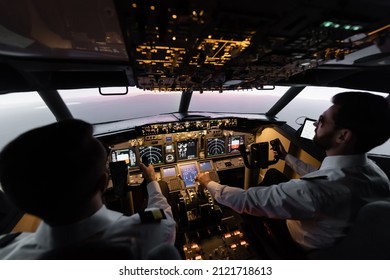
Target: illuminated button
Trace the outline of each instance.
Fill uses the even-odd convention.
[[[224,236],[224,238],[230,238],[231,237],[231,233],[225,233]]]
[[[202,260],[202,256],[201,255],[197,255],[196,257],[195,255],[195,260]]]
[[[240,235],[242,233],[238,230],[237,230],[232,233],[235,235]]]
[[[247,242],[245,240],[241,240],[240,243],[241,246],[243,246],[247,245]]]
[[[237,245],[235,244],[231,244],[230,247],[231,249],[235,250],[237,247]]]

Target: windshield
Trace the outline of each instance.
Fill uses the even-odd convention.
[[[192,98],[189,110],[190,111],[219,112],[242,113],[256,113],[254,114],[266,113],[290,87],[275,87],[275,90],[254,90],[230,91],[226,91],[222,93],[215,91],[214,92],[206,91],[204,93],[194,92]]]
[[[54,116],[43,101],[37,92],[22,92],[20,93],[16,93],[0,95],[0,149],[2,149],[7,143],[20,134],[32,128],[57,121]]]
[[[75,118],[79,118],[94,124],[108,122],[137,118],[168,113],[177,112],[180,104],[181,92],[158,92],[146,91],[136,88],[129,88],[127,95],[107,95],[103,96],[99,94],[98,89],[59,90],[59,93],[69,108],[72,114]],[[123,92],[123,88],[111,88],[104,91],[117,92]]]
[[[149,116],[169,113],[178,112],[181,96],[181,92],[157,92],[145,91],[135,88],[129,88],[128,95],[112,95],[104,96],[100,95],[98,89],[59,90],[59,92],[74,117],[95,124]],[[0,133],[0,148],[21,133],[35,127],[54,122],[55,118],[37,92],[25,92],[0,95],[0,117],[2,129]],[[188,111],[240,113],[249,113],[262,114],[267,112],[290,87],[277,87],[273,90],[233,91],[220,93],[216,92],[193,93]],[[331,105],[331,97],[337,93],[347,90],[342,88],[307,87],[275,117],[284,122],[297,130],[303,122],[305,117],[315,119]],[[374,153],[390,155],[390,140],[386,144],[373,150]],[[123,92],[122,88],[113,88],[109,91]],[[375,93],[384,96],[388,95],[383,93]]]

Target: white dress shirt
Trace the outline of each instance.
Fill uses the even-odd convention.
[[[114,240],[128,236],[137,242],[136,247],[142,251],[135,252],[137,257],[142,259],[156,246],[166,242],[174,245],[175,237],[175,223],[171,209],[166,199],[162,194],[158,182],[154,181],[148,184],[147,187],[149,198],[146,211],[157,208],[164,210],[166,217],[159,222],[142,223],[139,214],[135,214],[131,216],[123,216],[123,214],[115,211],[109,210],[104,206],[91,216],[74,224],[53,227],[42,221],[37,229],[35,233],[23,233],[7,246],[0,250],[0,259],[37,259],[43,254],[51,250],[83,241],[88,240],[88,238],[99,236],[99,239],[106,240]],[[70,203],[69,207],[73,207]]]
[[[313,171],[300,178],[276,185],[250,188],[246,191],[242,189],[219,184],[213,181],[208,183],[207,188],[218,202],[231,208],[240,213],[244,212],[253,215],[279,219],[286,219],[288,228],[292,237],[299,245],[305,249],[325,248],[333,245],[335,241],[344,236],[358,210],[365,202],[390,197],[390,183],[384,172],[365,155],[331,156],[325,158],[319,170],[314,171],[314,167],[305,164],[301,161],[289,155],[286,159],[287,164],[292,165],[293,169],[299,168],[299,174],[304,174],[309,171]]]

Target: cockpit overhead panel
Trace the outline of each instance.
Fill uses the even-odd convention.
[[[271,89],[276,85],[306,85],[334,83],[335,79],[345,85],[343,74],[340,79],[326,70],[328,65],[351,66],[348,57],[370,47],[379,47],[379,53],[386,54],[389,50],[386,42],[389,37],[389,1],[381,0],[329,1],[306,1],[276,0],[270,1],[236,0],[167,0],[161,1],[129,0],[59,0],[55,1],[39,0],[0,1],[0,14],[2,31],[0,54],[10,58],[1,61],[0,67],[7,78],[0,86],[3,91],[36,90],[35,79],[26,79],[23,73],[27,72],[39,81],[40,85],[51,89],[125,86],[136,86],[140,89],[165,92],[190,90],[195,91],[226,91],[256,89]],[[382,66],[381,60],[357,60],[352,69],[364,70],[363,66]],[[33,62],[38,57],[46,58],[44,62]],[[375,78],[380,71],[376,71],[370,78]],[[348,76],[353,73],[342,72]]]
[[[228,90],[263,89],[268,85],[288,83],[289,79],[306,71],[317,68],[332,60],[341,61],[346,56],[374,43],[380,37],[386,37],[389,29],[388,14],[384,11],[389,9],[389,5],[376,0],[375,5],[365,1],[254,1],[246,0],[238,2],[229,0],[197,1],[174,0],[154,2],[150,5],[143,1],[118,1],[121,26],[125,34],[130,34],[126,44],[128,52],[133,60],[134,71],[137,77],[137,86],[143,89],[163,91],[179,91],[190,89],[202,92],[206,90],[221,91]]]

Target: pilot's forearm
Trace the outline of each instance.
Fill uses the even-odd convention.
[[[317,168],[300,160],[293,156],[289,154],[287,154],[285,158],[285,160],[286,164],[292,168],[295,172],[301,176],[302,176],[315,171],[318,170]]]
[[[245,191],[243,189],[231,187],[224,185],[222,185],[213,181],[210,181],[207,185],[208,190],[217,202],[224,205],[229,207],[237,212],[242,213],[244,210],[244,206],[243,201],[241,197]]]
[[[167,201],[166,197],[162,194],[159,184],[157,181],[152,181],[147,184],[148,197],[148,201],[147,208],[159,208],[165,211],[165,213],[169,215],[173,218],[172,210],[170,206]]]
[[[251,188],[252,192],[250,191],[246,191],[240,188],[221,185],[213,181],[211,181],[206,187],[218,203],[222,204],[230,208],[239,213],[247,213],[251,215],[260,216],[264,216],[272,218],[279,217],[278,204],[273,205],[272,200],[268,194],[261,195],[264,190],[272,190],[268,187],[261,187]],[[253,191],[260,192],[257,194],[253,192]]]
[[[208,191],[210,192],[217,202],[229,207],[239,213],[247,213],[256,216],[264,216],[269,218],[284,219],[290,219],[294,216],[300,218],[312,218],[315,207],[309,192],[299,193],[297,196],[297,191],[299,182],[298,180],[292,181],[279,184],[278,186],[256,187],[250,188],[246,191],[240,188],[225,186],[227,185],[221,185],[215,182],[211,181],[207,186]],[[300,200],[304,201],[301,204],[296,202]]]

